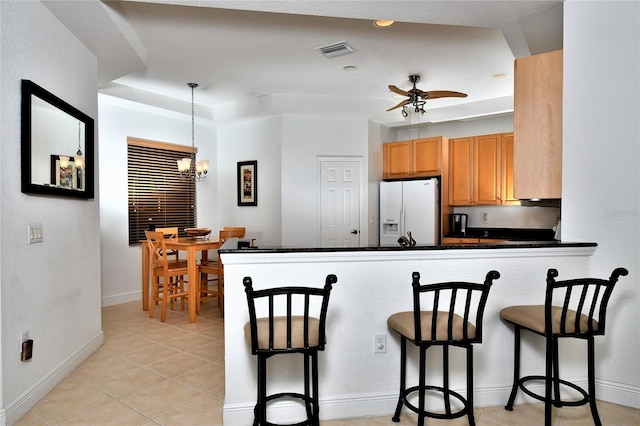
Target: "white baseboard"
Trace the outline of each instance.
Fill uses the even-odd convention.
[[[0,424],[5,424],[10,425],[15,423],[56,386],[103,344],[104,338],[102,330],[82,347],[71,355],[45,375],[41,379],[12,401],[8,403],[0,413]]]
[[[332,420],[377,416],[392,416],[395,410],[398,399],[398,392],[386,393],[335,396],[320,399],[320,418],[325,421]],[[634,408],[639,409],[640,393],[638,388],[611,382],[597,381],[596,386],[597,399]],[[475,408],[506,405],[511,389],[511,385],[505,386],[476,388],[474,392],[474,404]],[[254,401],[250,404],[225,405],[223,409],[223,425],[251,425],[253,421]],[[275,403],[270,407],[269,416],[270,421],[286,421],[300,418],[300,406],[292,402]],[[515,404],[522,404],[539,402],[519,391],[516,399]],[[541,385],[527,386],[532,391],[543,394],[545,388]],[[586,380],[575,382],[580,386],[586,387]],[[453,389],[463,395],[467,394],[465,389]]]
[[[142,290],[137,291],[104,297],[101,300],[101,307],[105,307],[110,306],[137,301],[142,301]]]
[[[628,385],[610,381],[600,380],[596,382],[596,399],[637,409],[640,409],[640,387]]]

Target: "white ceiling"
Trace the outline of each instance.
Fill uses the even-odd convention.
[[[246,114],[273,110],[302,113],[325,110],[340,114],[362,115],[382,122],[403,124],[399,110],[384,112],[400,101],[388,89],[389,83],[409,90],[408,76],[415,73],[422,75],[418,87],[423,90],[451,90],[468,93],[468,98],[433,99],[426,103],[427,115],[422,121],[438,121],[502,113],[513,108],[513,60],[517,58],[562,48],[562,1],[524,1],[294,0],[205,0],[73,1],[42,1],[98,57],[100,93],[190,114],[191,93],[187,82],[200,83],[195,93],[198,115],[218,121]],[[327,59],[315,48],[345,40],[355,49],[353,54]],[[381,29],[373,26],[373,19],[391,19],[397,21],[392,27]],[[355,71],[343,71],[344,65],[355,65]],[[492,79],[492,74],[505,74],[504,78]]]

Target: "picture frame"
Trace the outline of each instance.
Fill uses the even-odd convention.
[[[257,161],[237,162],[237,202],[238,206],[257,206],[258,197],[257,174]]]
[[[51,185],[60,188],[75,190],[81,189],[81,178],[75,165],[73,156],[69,156],[68,165],[66,169],[62,169],[60,166],[60,155],[51,155]]]

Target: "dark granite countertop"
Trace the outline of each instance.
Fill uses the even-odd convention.
[[[272,247],[264,246],[236,249],[220,249],[219,253],[277,253],[300,252],[335,252],[396,251],[419,250],[454,250],[465,249],[494,250],[520,248],[544,248],[591,247],[595,247],[598,243],[590,242],[568,242],[552,240],[546,241],[513,240],[504,242],[473,244],[456,244],[432,246],[416,246],[411,248],[393,247],[347,247],[325,248],[299,247]]]

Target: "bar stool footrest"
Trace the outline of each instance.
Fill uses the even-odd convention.
[[[311,416],[307,419],[297,423],[288,423],[284,425],[279,424],[266,421],[264,426],[310,426],[319,424],[318,413],[318,406],[314,398],[300,393],[285,392],[269,395],[265,399],[265,404],[276,399],[287,398],[301,400],[305,404],[305,408],[308,404],[311,408]],[[257,416],[258,405],[257,404],[254,410]]]
[[[590,398],[587,392],[579,386],[573,383],[557,378],[552,378],[552,387],[556,384],[563,385],[576,391],[582,395],[582,399],[575,401],[574,400],[568,401],[564,401],[559,398],[551,398],[550,402],[556,407],[569,406],[580,406],[589,403]],[[525,383],[529,381],[540,381],[544,382],[546,380],[545,376],[534,375],[521,378],[518,382],[519,388],[525,393],[531,397],[542,402],[548,402],[545,396],[537,394],[526,387]]]
[[[433,412],[425,410],[422,414],[423,414],[427,417],[439,419],[452,419],[461,417],[468,414],[469,410],[467,399],[457,392],[441,387],[428,385],[430,386],[424,386],[425,393],[427,391],[435,391],[443,394],[442,396],[443,400],[447,394],[455,398],[463,404],[462,408],[455,412]],[[420,386],[414,386],[404,390],[402,393],[402,400],[405,406],[415,413],[420,414],[420,409],[408,401],[408,396],[411,394],[420,390]]]

